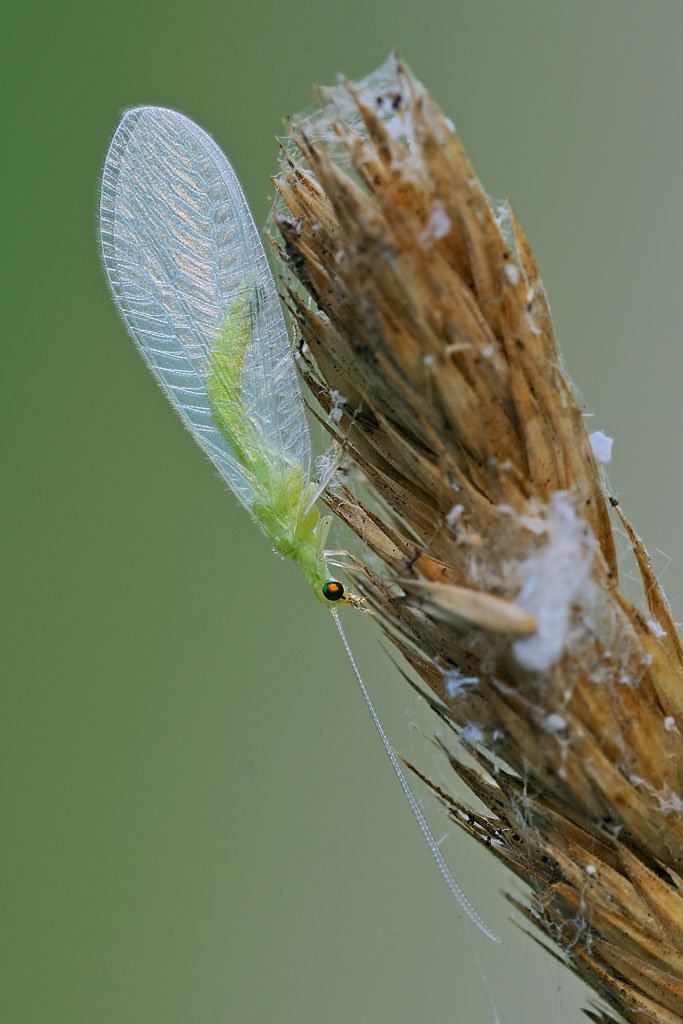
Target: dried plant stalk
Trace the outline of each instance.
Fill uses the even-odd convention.
[[[424,696],[480,767],[470,768],[453,749],[446,751],[451,766],[490,811],[482,816],[433,785],[449,816],[530,885],[529,906],[508,897],[552,942],[558,954],[610,1007],[586,1012],[594,1020],[683,1022],[682,753],[681,646],[671,614],[641,542],[605,492],[577,400],[560,367],[545,292],[524,235],[510,207],[487,198],[450,123],[397,57],[362,83],[321,91],[321,111],[289,125],[290,145],[282,158],[276,215],[281,255],[302,286],[290,287],[289,302],[302,338],[302,369],[326,423],[364,475],[363,501],[343,487],[328,494],[329,505],[378,557],[366,569],[364,592],[386,634],[425,684]],[[627,531],[643,583],[645,615],[620,593],[609,501]]]

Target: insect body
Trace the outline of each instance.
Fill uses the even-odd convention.
[[[103,173],[100,213],[102,255],[114,298],[131,333],[146,360],[188,428],[240,500],[256,518],[279,553],[294,560],[307,577],[319,599],[358,605],[361,601],[330,577],[323,552],[329,520],[321,519],[315,503],[325,485],[311,481],[311,443],[286,326],[266,256],[238,180],[225,156],[204,131],[178,112],[161,108],[141,107],[126,112],[111,142]]]
[[[330,518],[321,518],[315,506],[337,464],[318,482],[311,480],[311,441],[285,322],[264,250],[238,181],[226,157],[206,133],[183,115],[163,108],[139,107],[125,113],[111,142],[103,172],[100,209],[100,236],[104,265],[116,303],[144,357],[182,419],[237,496],[267,534],[277,552],[296,561],[321,601],[328,602],[350,663],[391,764],[446,883],[467,916],[490,938],[497,939],[468,901],[449,870],[384,731],[354,659],[335,607],[339,602],[359,606],[362,600],[329,576],[327,562],[340,552],[324,552]]]

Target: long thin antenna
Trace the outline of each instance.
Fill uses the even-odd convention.
[[[450,871],[436,840],[420,808],[384,730],[358,668],[336,609],[331,609],[334,620],[360,689],[380,738],[411,809],[444,880],[454,898],[467,916],[488,938],[495,942],[501,942],[500,938],[489,928],[467,898]]]

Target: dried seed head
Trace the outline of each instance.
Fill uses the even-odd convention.
[[[291,275],[288,301],[302,340],[301,368],[330,431],[344,444],[365,479],[362,502],[349,488],[329,493],[329,505],[382,561],[384,570],[368,567],[364,591],[387,635],[427,685],[431,704],[477,758],[477,771],[446,750],[454,769],[491,811],[482,818],[437,791],[451,817],[528,882],[533,896],[522,912],[558,945],[566,962],[627,1020],[681,1021],[683,1001],[683,791],[681,646],[670,612],[643,546],[621,513],[643,581],[645,614],[620,594],[609,504],[577,400],[560,367],[545,292],[523,233],[510,206],[487,198],[450,123],[397,56],[363,82],[320,91],[321,109],[290,124],[288,149],[282,159],[275,216],[281,254]]]

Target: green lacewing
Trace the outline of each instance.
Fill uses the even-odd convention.
[[[296,561],[322,601],[359,604],[360,600],[330,575],[324,557],[328,520],[321,518],[315,503],[327,482],[311,479],[311,441],[285,319],[262,244],[237,177],[222,151],[202,129],[174,110],[140,106],[125,113],[112,140],[105,163],[101,188],[100,232],[103,261],[116,304],[141,353],[187,427],[238,498],[260,524],[279,553]]]
[[[181,419],[237,497],[265,531],[277,553],[295,560],[321,601],[329,603],[348,658],[385,749],[423,835],[453,896],[473,923],[492,940],[499,941],[466,898],[447,865],[388,740],[360,674],[336,610],[338,603],[360,606],[363,600],[329,575],[328,564],[337,564],[324,551],[330,517],[320,517],[316,504],[337,466],[318,481],[312,479],[310,435],[287,327],[267,258],[237,177],[224,154],[207,133],[184,115],[169,109],[144,106],[126,111],[109,146],[102,178],[100,209],[101,254],[114,299],[132,337]]]

